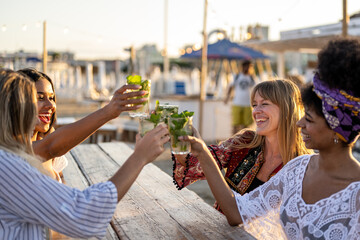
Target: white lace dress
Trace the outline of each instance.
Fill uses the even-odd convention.
[[[259,239],[327,239],[331,240],[340,239],[360,239],[360,182],[353,182],[344,189],[332,195],[313,204],[306,204],[302,198],[302,183],[307,166],[312,155],[304,155],[298,157],[286,164],[282,170],[267,182],[253,191],[242,196],[235,192],[236,200],[238,208],[244,222],[245,229],[255,237]]]

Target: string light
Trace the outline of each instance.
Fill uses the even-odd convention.
[[[3,33],[4,32],[7,30],[7,26],[5,24],[1,26],[3,27],[1,28]]]
[[[22,27],[22,31],[27,31],[27,24],[23,24]]]
[[[196,51],[200,49],[201,49],[201,44],[198,43],[196,44],[191,48],[195,51]]]
[[[184,49],[180,49],[179,52],[180,55],[184,55],[186,53]]]

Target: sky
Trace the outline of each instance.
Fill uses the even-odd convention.
[[[139,48],[145,44],[156,44],[159,50],[164,49],[165,15],[165,2],[168,1],[167,34],[168,49],[169,55],[175,57],[179,55],[179,50],[186,45],[201,44],[204,18],[204,0],[62,0],[0,0],[0,53],[11,53],[21,49],[25,51],[41,53],[43,44],[43,21],[47,24],[46,33],[47,49],[55,51],[72,51],[77,59],[94,59],[98,58],[123,59],[128,57],[128,52],[123,50],[132,46]],[[209,32],[215,29],[225,29],[230,36],[233,31],[236,39],[240,34],[240,27],[244,29],[249,25],[259,24],[269,26],[270,40],[278,40],[282,31],[326,24],[336,23],[342,19],[342,0],[220,0],[208,0],[207,31]],[[360,11],[360,0],[347,0],[349,15]]]

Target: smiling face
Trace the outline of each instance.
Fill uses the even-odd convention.
[[[301,134],[306,147],[310,149],[316,149],[320,151],[334,146],[334,142],[335,132],[329,128],[324,117],[318,115],[314,109],[312,108],[305,107],[305,115],[297,122],[297,126],[301,128]]]
[[[56,110],[55,96],[54,93],[52,86],[50,82],[44,78],[40,78],[35,84],[37,92],[37,96],[38,116],[39,120],[35,127],[35,131],[43,133],[45,133],[49,130],[52,118]]]
[[[257,134],[264,136],[276,136],[279,124],[280,110],[278,106],[267,99],[265,99],[257,92],[256,92],[253,99],[252,105],[253,109],[252,114],[256,124],[256,130]]]

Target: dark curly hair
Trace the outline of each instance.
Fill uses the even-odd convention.
[[[355,39],[346,38],[341,38],[334,40],[330,41],[327,46],[320,51],[318,55],[318,70],[321,80],[327,83],[330,88],[335,88],[342,89],[349,93],[350,92],[356,96],[356,97],[360,97],[360,45],[359,41]]]

